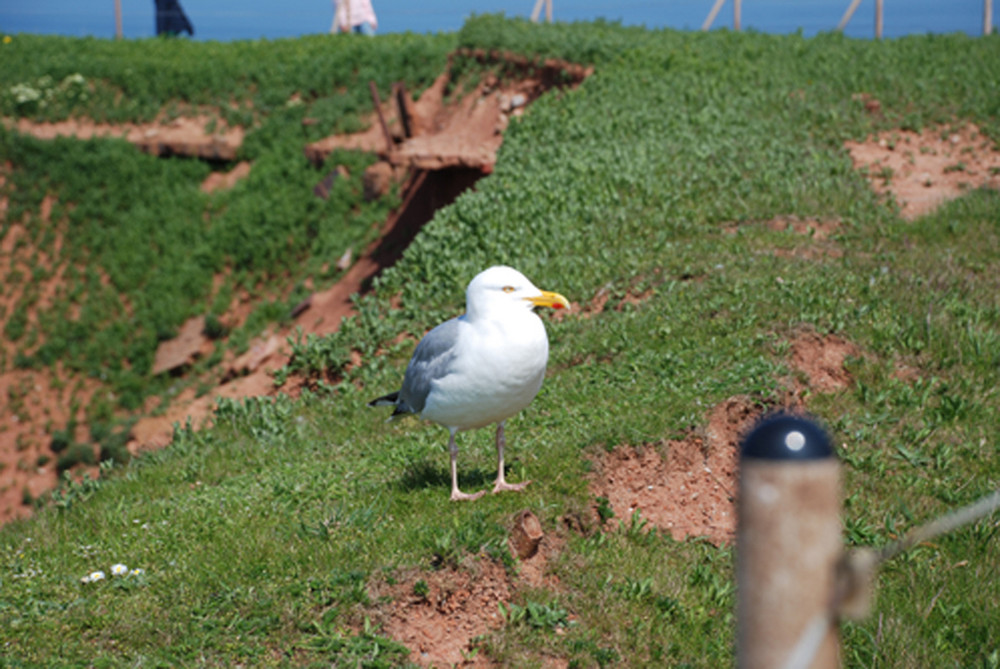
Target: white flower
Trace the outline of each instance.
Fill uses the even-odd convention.
[[[139,576],[145,573],[143,569],[139,568],[135,568],[130,572],[132,576]]]
[[[118,563],[111,566],[111,573],[115,576],[122,576],[128,573],[128,568],[125,564]]]
[[[99,570],[93,572],[86,576],[81,579],[81,583],[90,583],[100,581],[105,579],[105,573]]]

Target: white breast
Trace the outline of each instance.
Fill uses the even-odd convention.
[[[462,320],[456,347],[455,363],[446,375],[434,382],[421,416],[445,426],[463,430],[477,428],[504,420],[525,408],[537,394],[543,382],[548,356],[548,343],[543,323],[534,313],[526,310],[516,314],[507,314],[507,318],[471,323]]]

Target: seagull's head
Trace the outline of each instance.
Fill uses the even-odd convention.
[[[530,310],[537,306],[541,306],[560,309],[569,307],[569,301],[558,293],[540,290],[520,272],[508,266],[494,266],[479,273],[469,284],[467,290],[467,313],[470,318],[476,318],[487,313],[491,314],[512,310]]]

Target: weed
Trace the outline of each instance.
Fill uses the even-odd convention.
[[[532,601],[528,601],[524,606],[512,603],[506,605],[502,602],[498,603],[500,614],[507,625],[527,625],[532,628],[542,630],[553,630],[566,627],[571,624],[567,611],[556,604],[545,604]]]

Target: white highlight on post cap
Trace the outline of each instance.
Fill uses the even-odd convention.
[[[800,431],[790,431],[785,438],[785,444],[791,451],[798,451],[802,449],[806,442],[805,436]]]

